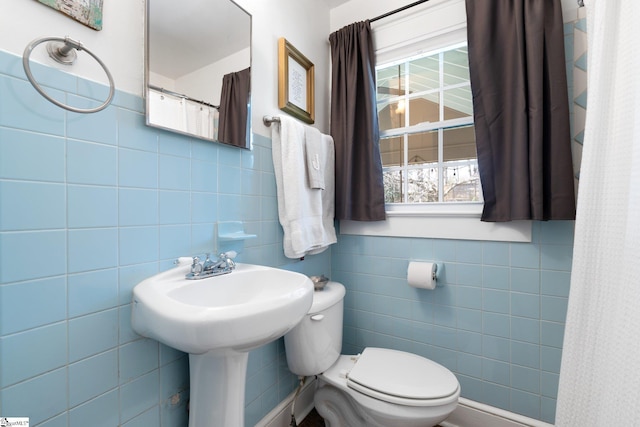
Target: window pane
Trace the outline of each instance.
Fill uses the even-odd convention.
[[[446,86],[466,82],[470,80],[469,73],[467,47],[465,46],[450,51],[444,52],[444,62],[443,66],[444,76],[444,85]]]
[[[404,101],[405,100],[387,103],[378,103],[378,112],[379,130],[382,131],[399,128],[405,126],[405,114]]]
[[[435,166],[431,168],[419,169],[413,169],[408,171],[408,203],[415,203],[438,202],[438,170]]]
[[[402,171],[398,170],[391,171],[387,170],[383,172],[383,177],[385,196],[385,203],[403,203],[402,190]]]
[[[444,91],[443,95],[444,109],[444,119],[446,120],[472,116],[473,112],[472,98],[470,86],[466,86]]]
[[[443,202],[475,202],[482,201],[482,193],[477,164],[474,161],[473,163],[461,165],[451,165],[444,168]]]
[[[385,138],[380,138],[380,147],[382,162],[383,166],[401,166],[404,160],[403,139],[402,135],[397,137]]]
[[[473,159],[477,158],[476,151],[474,126],[464,126],[464,127],[445,129],[443,132],[443,150],[444,161],[460,160],[467,159]]]
[[[420,164],[438,162],[438,130],[408,135],[408,164]]]
[[[426,91],[440,88],[439,67],[439,54],[430,56],[418,59],[410,62],[409,67],[410,78],[409,87],[409,93],[413,93]]]
[[[482,195],[477,166],[474,125],[459,125],[473,120],[473,106],[470,84],[467,47],[462,46],[421,58],[414,58],[399,65],[392,65],[376,70],[379,126],[380,131],[396,135],[379,140],[384,171],[385,197],[386,203],[428,203],[468,201],[482,201]],[[432,130],[415,133],[421,127]]]
[[[412,126],[421,123],[432,122],[436,122],[440,121],[439,116],[439,92],[421,96],[410,100],[409,117],[410,125]]]
[[[383,101],[392,97],[403,96],[405,93],[405,64],[399,64],[377,70],[377,101]]]

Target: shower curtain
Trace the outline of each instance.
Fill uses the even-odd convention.
[[[149,119],[151,123],[170,128],[182,131],[186,131],[186,112],[182,98],[175,97],[150,89],[149,92]]]
[[[151,123],[172,129],[206,138],[213,139],[217,139],[218,111],[214,108],[195,101],[188,100],[182,97],[175,96],[149,89],[149,119]]]
[[[605,426],[640,426],[640,283],[640,77],[640,56],[637,52],[637,42],[640,38],[640,3],[636,0],[585,0],[588,38],[588,98],[576,223],[572,277],[561,367],[556,423],[560,427]]]
[[[206,138],[217,139],[216,130],[216,125],[218,114],[217,110],[215,108],[195,102],[187,101],[185,102],[186,116],[186,132],[191,133]]]

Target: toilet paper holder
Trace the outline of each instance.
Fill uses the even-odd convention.
[[[440,275],[441,270],[442,272],[443,267],[442,263],[434,263],[434,269],[432,272],[432,279],[436,282]]]
[[[410,286],[417,288],[430,289],[432,290],[436,288],[439,277],[444,269],[442,263],[423,261],[410,261],[407,270],[407,281]]]

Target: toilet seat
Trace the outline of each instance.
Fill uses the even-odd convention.
[[[353,366],[346,375],[348,387],[368,396],[387,402],[408,406],[431,406],[459,393],[459,384],[456,378],[448,369],[437,363],[417,355],[401,351],[388,349],[367,347],[358,357]]]

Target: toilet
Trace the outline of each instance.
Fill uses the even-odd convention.
[[[345,289],[341,283],[329,281],[323,290],[315,291],[312,306],[301,322],[285,335],[285,349],[289,369],[298,376],[317,376],[319,382],[314,399],[316,410],[324,418],[326,427],[423,427],[434,426],[449,416],[457,405],[460,392],[459,383],[451,371],[439,364],[423,357],[407,352],[381,348],[367,347],[358,355],[341,355],[343,320],[343,304]]]

